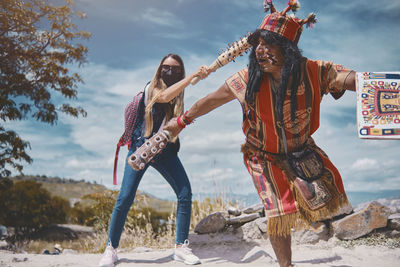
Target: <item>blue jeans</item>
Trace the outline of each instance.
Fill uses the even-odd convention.
[[[166,180],[170,184],[176,195],[178,200],[176,220],[176,244],[182,244],[187,239],[190,225],[191,213],[192,195],[190,183],[186,173],[177,155],[177,152],[172,149],[170,142],[162,153],[156,156],[151,163],[147,164],[144,170],[137,171],[131,168],[126,161],[124,175],[119,194],[112,213],[109,230],[108,241],[112,243],[112,247],[117,248],[119,244],[120,239],[128,212],[134,200],[138,186],[148,166],[154,167]],[[134,152],[130,150],[128,157]],[[133,149],[135,149],[133,144]]]

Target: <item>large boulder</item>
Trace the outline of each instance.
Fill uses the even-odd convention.
[[[391,198],[389,199],[385,198],[381,198],[383,199],[374,200],[380,204],[389,208],[391,214],[400,213],[400,198]],[[371,202],[365,202],[358,205],[355,210],[358,211],[366,207]]]
[[[251,222],[245,224],[241,226],[241,227],[243,234],[243,239],[248,240],[252,240],[261,239],[262,237],[262,233],[259,228],[256,222],[255,221],[251,221]]]
[[[194,230],[194,232],[198,234],[202,234],[215,233],[223,230],[226,226],[226,220],[224,216],[221,212],[215,212],[211,214],[202,219],[196,226]]]
[[[321,240],[327,241],[331,237],[330,234],[329,228],[324,223],[320,222],[312,224],[308,229],[302,229],[297,231],[292,234],[292,239],[296,242],[300,244],[315,244],[319,242]]]
[[[390,211],[388,208],[375,201],[373,201],[367,206],[363,209],[332,223],[334,233],[337,238],[344,240],[352,240],[363,236],[369,233],[375,229],[386,227]]]

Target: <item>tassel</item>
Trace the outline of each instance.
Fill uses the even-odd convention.
[[[264,8],[264,12],[272,11],[270,12],[272,13],[276,12],[276,10],[272,2],[272,0],[264,0],[263,7]]]
[[[310,13],[308,16],[308,17],[306,21],[306,27],[309,28],[313,28],[315,23],[317,22],[316,17],[317,16],[313,13]]]
[[[297,0],[289,0],[288,5],[289,5],[291,10],[294,12],[296,12],[300,7],[300,2]]]

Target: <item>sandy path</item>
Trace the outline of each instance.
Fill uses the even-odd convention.
[[[338,246],[333,246],[328,243],[321,242],[316,245],[293,245],[293,260],[296,267],[315,267],[323,266],[330,267],[352,267],[356,266],[365,267],[375,267],[400,266],[400,249],[391,249],[383,247],[375,247],[359,246],[351,249]],[[193,248],[194,253],[200,257],[202,262],[202,266],[217,266],[221,267],[240,266],[251,266],[257,267],[274,266],[278,267],[272,248],[268,242],[258,243],[248,243],[244,242],[226,245],[222,244],[218,246],[206,246],[204,245]],[[50,255],[26,254],[15,254],[5,251],[0,251],[0,267],[11,266],[48,267],[84,266],[96,266],[101,257],[101,254],[72,254]],[[171,256],[174,250],[170,249],[162,250],[139,249],[129,252],[120,253],[117,267],[140,266],[148,267],[159,266],[187,266],[182,263],[173,261]]]

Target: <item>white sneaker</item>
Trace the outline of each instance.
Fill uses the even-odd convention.
[[[104,254],[99,263],[99,267],[114,267],[114,263],[118,261],[117,252],[117,250],[112,247],[109,243],[105,250]]]
[[[189,240],[185,240],[184,244],[180,247],[175,246],[174,252],[173,259],[177,261],[183,262],[188,265],[194,265],[199,264],[201,263],[198,257],[193,254],[191,249],[187,246],[189,246]]]

